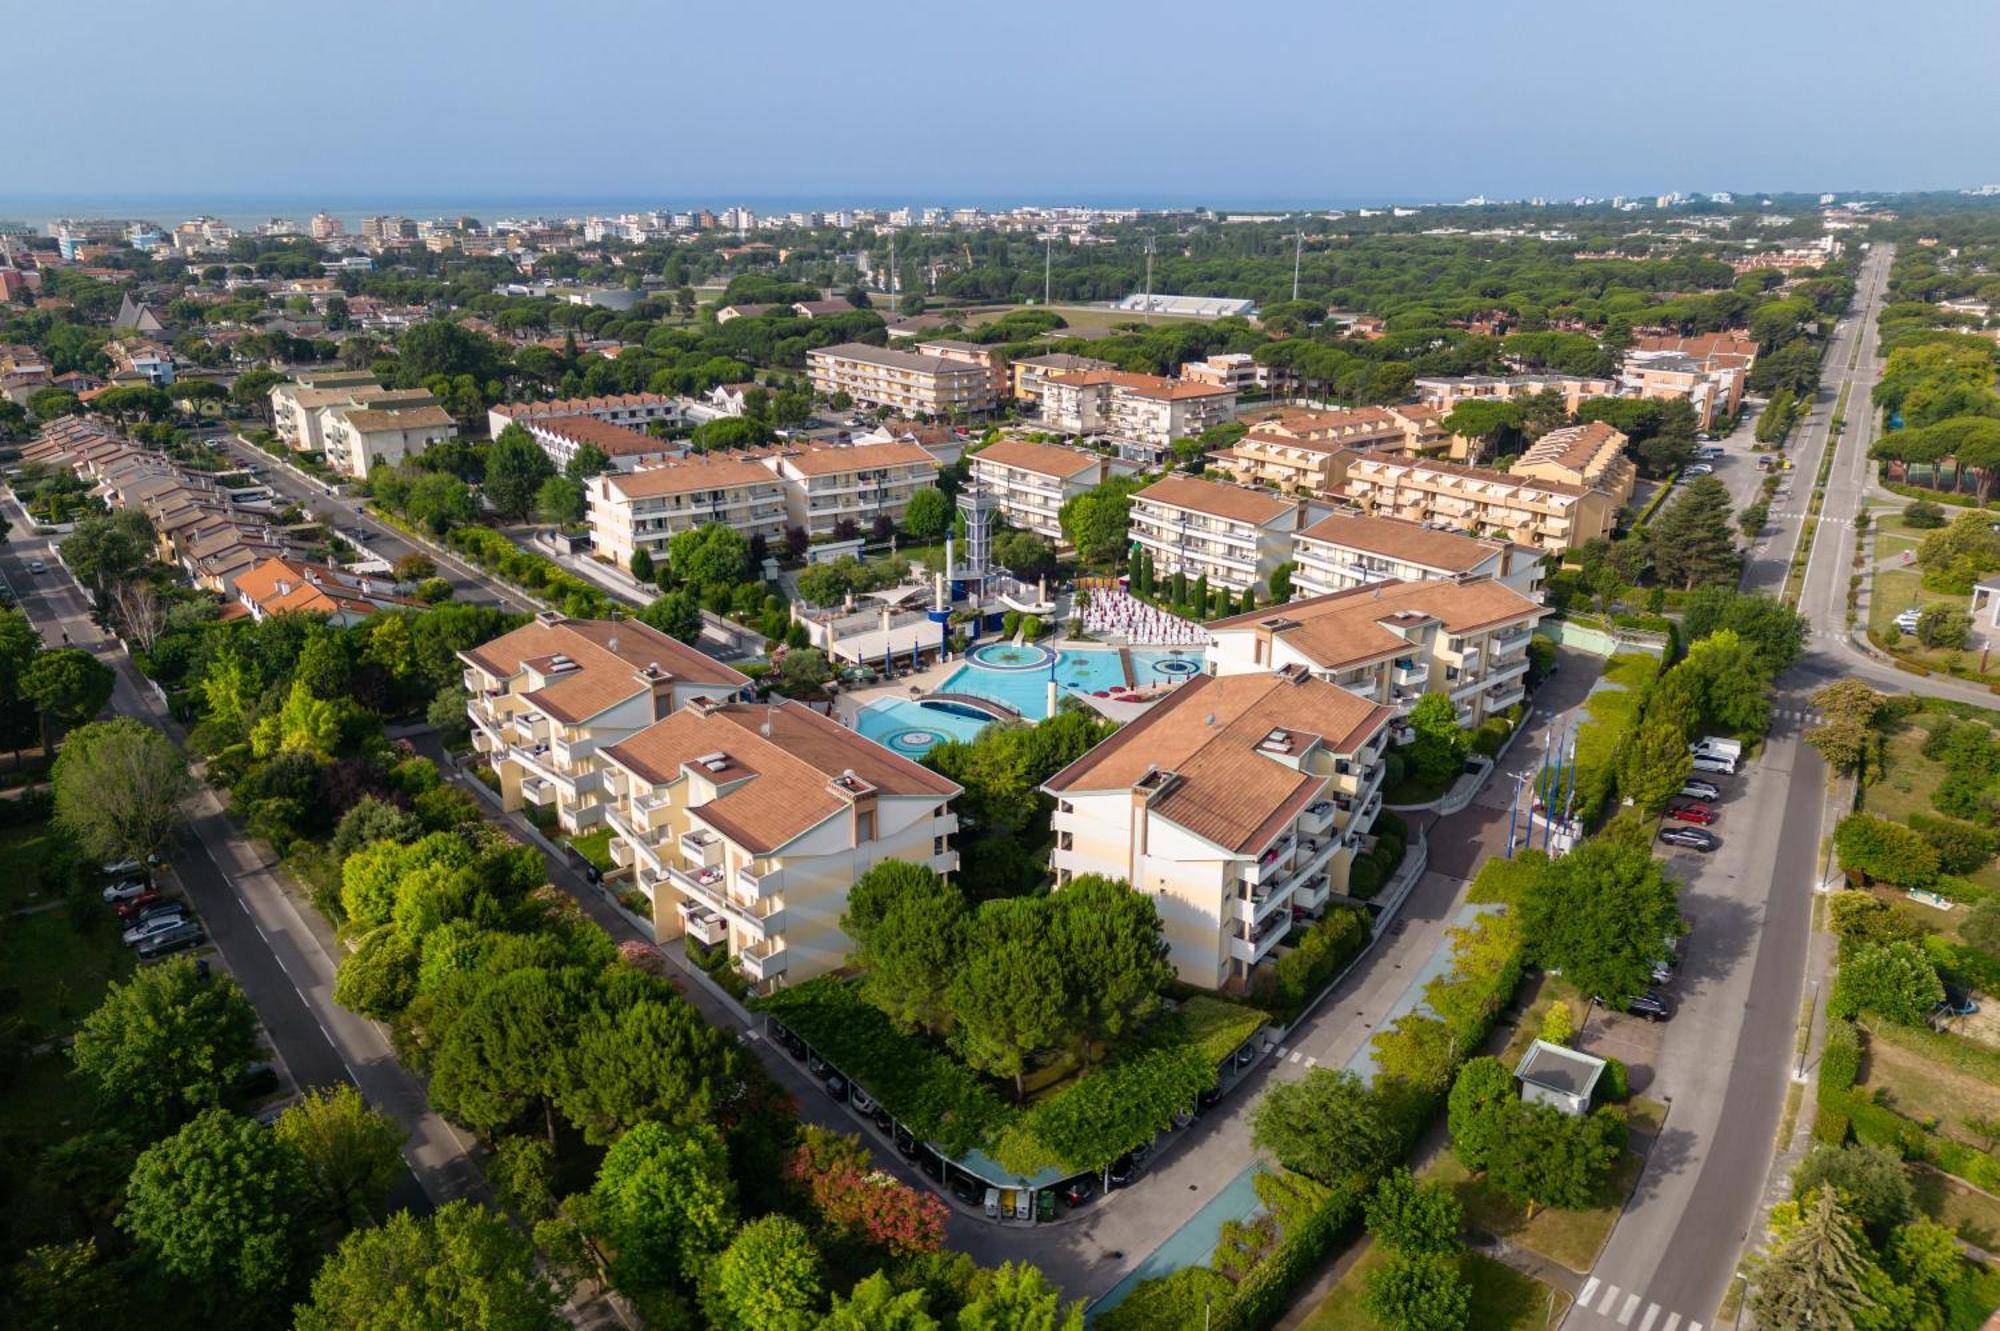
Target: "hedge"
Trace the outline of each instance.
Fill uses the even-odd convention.
[[[1368,946],[1371,930],[1365,912],[1343,907],[1331,910],[1296,939],[1295,946],[1279,957],[1272,971],[1270,1002],[1279,1008],[1286,1024],[1295,1019],[1306,1004],[1329,984]]]
[[[1859,1080],[1862,1050],[1858,1030],[1851,1021],[1837,1020],[1828,1027],[1818,1072],[1818,1087],[1822,1096],[1830,1092],[1846,1092]]]
[[[1523,849],[1512,860],[1489,856],[1470,886],[1467,901],[1474,903],[1517,903],[1533,883],[1537,881],[1549,862],[1547,854],[1541,850]]]

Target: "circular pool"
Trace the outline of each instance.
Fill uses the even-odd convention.
[[[1202,666],[1198,661],[1177,657],[1171,657],[1152,662],[1152,668],[1155,673],[1175,678],[1184,678],[1201,672]]]
[[[922,756],[946,737],[937,731],[914,728],[909,728],[893,732],[881,738],[879,742],[896,752],[912,756]]]
[[[969,659],[976,664],[987,669],[1006,671],[1031,671],[1046,668],[1055,658],[1055,653],[1047,648],[1030,644],[992,643],[973,649],[969,654]]]

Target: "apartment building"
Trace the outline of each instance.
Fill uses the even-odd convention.
[[[604,454],[613,470],[624,472],[686,456],[690,450],[686,443],[666,440],[588,415],[528,416],[515,421],[546,453],[558,471],[564,470],[582,447],[589,444]]]
[[[345,475],[365,479],[375,468],[393,465],[457,434],[456,424],[448,412],[437,404],[412,403],[376,406],[340,405],[324,407],[320,413],[320,436],[327,465]]]
[[[959,866],[949,841],[958,824],[948,805],[962,788],[794,701],[747,705],[700,700],[602,751],[611,800],[612,856],[652,903],[655,937],[663,942],[685,935],[711,947],[724,946],[745,978],[763,992],[832,971],[845,963],[851,944],[840,924],[852,883],[876,864],[893,858],[950,874]]]
[[[1508,401],[1549,391],[1562,396],[1565,411],[1573,416],[1585,400],[1595,397],[1615,396],[1618,391],[1618,382],[1611,377],[1550,374],[1521,374],[1505,376],[1474,375],[1450,377],[1418,378],[1414,388],[1423,402],[1450,409],[1466,401],[1490,400]]]
[[[805,528],[809,536],[831,535],[840,521],[850,518],[864,531],[881,515],[900,523],[912,493],[936,483],[939,465],[935,457],[915,443],[892,442],[804,450],[773,455],[765,463],[784,482],[789,524]]]
[[[1209,456],[1209,467],[1243,484],[1266,486],[1287,494],[1318,495],[1331,491],[1345,474],[1344,455],[1352,446],[1329,439],[1300,437],[1278,432],[1261,425],[1252,427],[1232,448],[1216,451]]]
[[[306,371],[270,389],[269,401],[275,427],[280,439],[295,451],[324,452],[319,413],[327,407],[344,405],[381,406],[408,404],[435,404],[436,399],[427,389],[391,390],[384,388],[370,371]]]
[[[1261,491],[1187,476],[1169,476],[1132,495],[1128,534],[1152,556],[1157,577],[1169,577],[1183,571],[1190,581],[1205,575],[1211,588],[1221,586],[1236,592],[1265,584],[1278,565],[1291,557],[1292,538],[1298,527],[1302,505],[1296,500]]]
[[[1009,393],[1011,381],[1010,369],[995,347],[960,340],[946,339],[934,339],[917,343],[916,350],[919,354],[932,356],[942,360],[976,366],[986,371],[996,404]]]
[[[1266,382],[1262,367],[1258,366],[1253,355],[1246,352],[1213,354],[1202,360],[1185,362],[1179,367],[1178,376],[1184,382],[1227,388],[1238,393],[1246,392]]]
[[[1339,495],[1367,514],[1393,517],[1502,539],[1548,551],[1564,552],[1612,532],[1619,506],[1609,493],[1583,486],[1523,477],[1441,461],[1404,459],[1352,454]]]
[[[1592,422],[1553,430],[1542,436],[1510,467],[1509,475],[1583,486],[1608,492],[1620,508],[1631,499],[1637,477],[1637,464],[1626,454],[1627,436],[1605,422]]]
[[[1307,599],[1377,582],[1440,579],[1465,581],[1488,577],[1536,601],[1541,601],[1546,577],[1546,557],[1542,551],[1501,540],[1475,538],[1457,532],[1441,531],[1400,519],[1343,511],[1329,516],[1299,531],[1294,538],[1292,589],[1294,598]]]
[[[1107,434],[1160,447],[1234,419],[1237,395],[1234,389],[1115,370],[1053,371],[1042,376],[1041,418],[1049,428],[1073,434]]]
[[[637,620],[574,620],[546,610],[529,623],[476,648],[461,652],[473,745],[501,777],[503,807],[515,811],[527,804],[555,807],[561,827],[573,833],[602,823],[608,806],[601,754],[607,746],[625,740],[697,699],[728,699],[749,685],[747,677]]]
[[[1123,880],[1153,898],[1178,979],[1204,988],[1243,987],[1256,966],[1270,960],[1297,922],[1315,918],[1333,895],[1346,893],[1353,858],[1372,846],[1371,829],[1382,804],[1383,756],[1392,712],[1296,669],[1194,678],[1048,781],[1043,788],[1055,801],[1053,862],[1058,892],[1077,875],[1095,873]]]
[[[1527,643],[1545,610],[1538,602],[1489,577],[1465,581],[1444,580],[1374,583],[1213,622],[1209,667],[1221,677],[1298,668],[1404,717],[1427,692],[1448,696],[1461,726],[1472,727],[1526,699]]]
[[[1030,404],[1038,402],[1044,390],[1046,377],[1051,373],[1110,371],[1116,367],[1110,362],[1095,358],[1064,353],[1051,353],[1014,360],[1011,365],[1011,393],[1016,399]]]
[[[489,435],[496,438],[507,425],[539,418],[583,416],[641,432],[657,420],[675,428],[688,422],[683,399],[667,394],[641,393],[502,404],[490,408],[488,414]],[[727,414],[741,414],[740,388],[752,385],[739,386],[737,409]]]
[[[890,350],[861,343],[846,343],[807,352],[808,369],[815,393],[827,398],[842,392],[864,407],[887,406],[902,414],[931,416],[980,415],[992,411],[997,401],[991,370],[985,365],[933,355]]]
[[[971,478],[1012,527],[1034,532],[1059,547],[1065,542],[1058,517],[1063,503],[1094,488],[1109,475],[1109,459],[1091,452],[1011,437],[999,439],[970,457]]]
[[[1743,394],[1743,373],[1733,368],[1710,369],[1694,358],[1672,351],[1633,351],[1626,353],[1621,371],[1621,386],[1627,396],[1663,400],[1686,399],[1694,410],[1698,429],[1707,430],[1732,413]]]
[[[592,478],[585,487],[593,549],[627,569],[635,552],[643,549],[656,564],[665,564],[667,543],[679,532],[716,522],[734,528],[748,538],[761,535],[775,546],[782,542],[788,514],[785,483],[760,461],[741,457],[714,456],[652,466],[629,472],[604,473]]]

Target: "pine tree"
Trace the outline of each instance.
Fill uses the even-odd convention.
[[[1713,476],[1702,476],[1685,486],[1680,495],[1661,512],[1647,531],[1647,544],[1656,574],[1663,585],[1688,589],[1706,585],[1733,584],[1739,568],[1729,492],[1721,481]]]
[[[1192,603],[1196,609],[1197,617],[1205,617],[1209,613],[1211,602],[1209,584],[1206,573],[1202,573],[1196,579],[1193,590]]]
[[[1798,1223],[1763,1264],[1750,1297],[1757,1324],[1772,1331],[1855,1331],[1856,1315],[1872,1303],[1862,1285],[1870,1261],[1861,1251],[1850,1223],[1831,1188],[1821,1188],[1804,1202]]]

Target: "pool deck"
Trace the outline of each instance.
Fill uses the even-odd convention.
[[[961,655],[926,667],[901,679],[859,688],[844,688],[835,696],[834,717],[853,730],[858,714],[871,703],[884,700],[912,701],[941,691],[946,681],[970,661],[969,655]],[[1138,702],[1098,697],[1066,690],[1066,695],[1080,699],[1106,718],[1124,724],[1144,714],[1150,704],[1170,691],[1164,688]],[[1133,677],[1133,663],[1128,649],[1098,640],[1045,639],[1039,644],[1055,651],[1116,652],[1129,680]],[[974,647],[985,646],[1003,640],[991,639]],[[1140,650],[1175,650],[1170,648],[1146,648]]]

